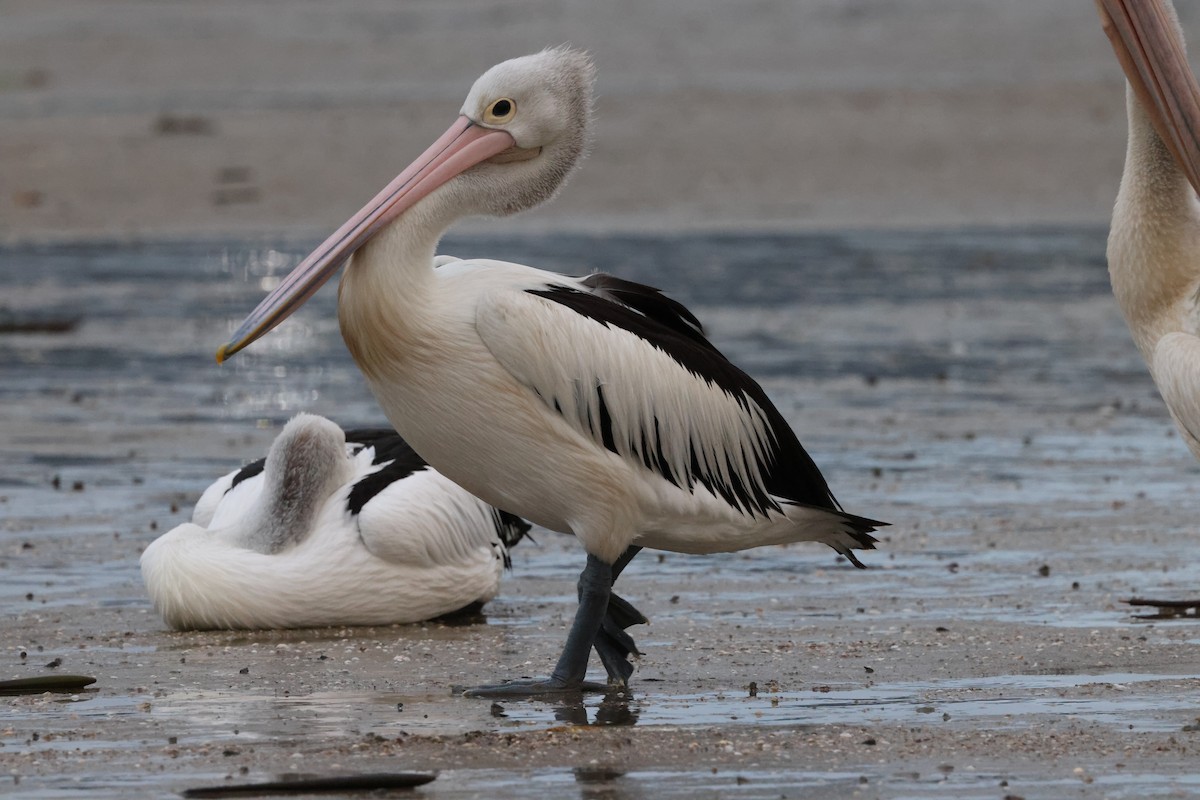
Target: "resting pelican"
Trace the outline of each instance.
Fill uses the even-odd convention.
[[[344,340],[392,424],[432,466],[482,499],[555,531],[574,533],[588,553],[578,585],[579,607],[551,678],[481,687],[471,694],[509,696],[606,688],[584,681],[590,648],[610,634],[604,618],[614,580],[641,547],[702,554],[801,541],[824,542],[861,567],[851,548],[872,549],[877,522],[842,512],[818,469],[761,388],[710,344],[693,314],[652,288],[602,274],[579,279],[501,261],[440,259],[434,269],[436,244],[449,225],[466,214],[508,215],[551,198],[579,160],[587,142],[594,68],[585,53],[563,47],[500,63],[474,84],[455,123],[428,150],[306,259],[250,315],[217,354],[220,362],[266,333],[311,296],[352,254],[339,288],[339,319]],[[633,670],[626,660],[603,659],[610,683],[623,685]]]
[[[405,623],[425,620],[480,605],[496,596],[503,568],[510,563],[508,551],[530,528],[523,520],[488,506],[427,466],[396,433],[385,429],[344,431],[326,418],[302,414],[291,420],[272,444],[268,456],[217,480],[201,495],[191,519],[151,542],[141,557],[141,571],[153,603],[168,625],[177,629],[255,629]]]

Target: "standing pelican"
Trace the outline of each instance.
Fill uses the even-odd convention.
[[[191,520],[158,537],[144,551],[140,564],[148,594],[168,625],[177,629],[255,629],[404,623],[422,621],[484,603],[497,595],[502,570],[509,562],[508,549],[522,538],[530,526],[519,518],[486,505],[426,465],[393,430],[379,429],[345,431],[323,417],[302,413],[290,421],[272,444],[268,456],[218,479],[199,498]]]
[[[296,309],[349,258],[339,289],[339,319],[344,340],[392,424],[431,465],[485,501],[556,531],[574,533],[588,553],[578,585],[579,606],[564,649],[549,679],[479,687],[472,694],[509,696],[605,688],[584,682],[590,648],[610,633],[605,617],[614,580],[642,547],[689,553],[710,553],[801,541],[824,542],[861,567],[851,548],[872,549],[877,522],[842,512],[818,469],[761,388],[710,344],[693,314],[655,289],[601,274],[579,279],[493,260],[434,260],[437,241],[454,221],[467,214],[508,215],[552,197],[581,157],[588,138],[593,68],[585,53],[563,47],[500,63],[474,84],[455,123],[428,150],[306,259],[254,310],[217,354],[219,362],[259,338]],[[604,658],[610,683],[624,684],[633,667]]]
[[[1114,293],[1135,341],[1188,448],[1200,459],[1200,204],[1195,193],[1200,187],[1200,152],[1195,135],[1200,131],[1200,91],[1187,63],[1181,30],[1172,5],[1156,0],[1097,0],[1105,28],[1128,78],[1126,103],[1129,129],[1125,165],[1114,209],[1108,245],[1109,271]]]
[[[1114,210],[1108,245],[1109,272],[1115,296],[1133,336],[1181,436],[1193,455],[1200,459],[1200,203],[1196,194],[1200,189],[1200,90],[1187,61],[1183,36],[1176,12],[1168,0],[1096,0],[1103,24],[1128,79],[1126,95],[1128,138],[1125,165]],[[1131,605],[1155,606],[1168,615],[1200,606],[1200,600],[1161,600],[1133,598]]]

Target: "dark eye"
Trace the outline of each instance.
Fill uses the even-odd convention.
[[[484,114],[484,122],[491,124],[501,124],[511,120],[514,115],[516,110],[515,101],[508,98],[501,98],[494,101],[489,105]]]

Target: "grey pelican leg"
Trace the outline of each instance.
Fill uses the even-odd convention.
[[[595,639],[593,645],[607,672],[609,686],[625,687],[634,667],[629,661],[629,655],[639,656],[640,652],[632,638],[625,630],[633,625],[648,623],[647,618],[631,604],[614,593],[610,597],[607,612]],[[612,566],[612,580],[614,584],[623,570],[642,548],[638,546],[630,546]]]
[[[550,677],[545,680],[517,681],[468,689],[464,694],[468,696],[504,698],[577,693],[587,691],[607,691],[607,685],[584,681],[590,653],[608,610],[613,578],[613,566],[589,553],[586,566],[579,578],[579,605],[562,653]]]

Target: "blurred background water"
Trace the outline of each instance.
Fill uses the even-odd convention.
[[[1100,229],[810,234],[463,236],[447,239],[442,251],[464,256],[482,253],[575,274],[604,270],[661,287],[696,311],[716,345],[762,383],[852,509],[875,502],[882,476],[903,480],[887,491],[902,525],[935,513],[963,520],[990,513],[1009,515],[1013,505],[1056,504],[1060,512],[1107,513],[1135,491],[1165,500],[1196,472],[1178,443],[1109,295]],[[11,555],[3,596],[12,611],[23,605],[31,568],[43,553],[19,550],[29,531],[130,536],[121,567],[79,574],[136,585],[135,552],[165,524],[177,522],[210,479],[260,455],[284,421],[300,410],[324,414],[349,427],[385,422],[338,335],[334,288],[327,288],[285,325],[222,367],[215,364],[213,349],[304,252],[305,246],[241,242],[22,246],[0,249],[0,287],[6,331],[0,335],[3,487],[1,537]],[[967,489],[973,480],[988,485],[983,495]]]

